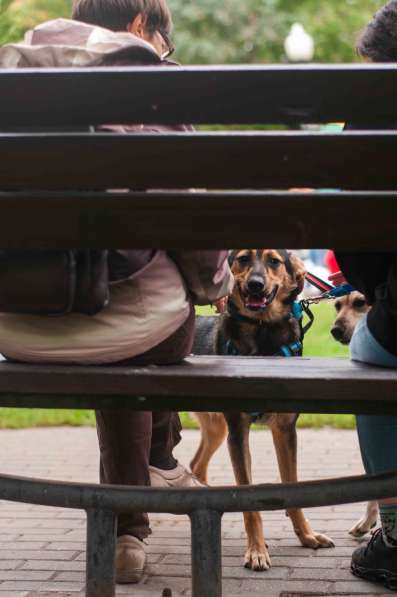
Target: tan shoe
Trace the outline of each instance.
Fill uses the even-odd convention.
[[[205,487],[193,474],[180,464],[179,464],[173,469],[169,470],[165,470],[150,466],[149,467],[151,486],[154,487],[183,488],[194,488]]]
[[[116,582],[121,584],[130,583],[138,583],[142,577],[146,561],[146,555],[144,545],[142,541],[135,537],[130,535],[123,535],[117,538],[115,563],[116,571]]]

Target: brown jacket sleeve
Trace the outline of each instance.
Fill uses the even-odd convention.
[[[202,305],[208,304],[231,293],[234,283],[234,279],[229,267],[228,260],[228,251],[187,251],[169,251],[169,254],[177,265],[184,279],[195,304]]]

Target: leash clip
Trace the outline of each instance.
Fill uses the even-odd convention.
[[[349,294],[355,290],[354,287],[347,283],[345,283],[339,286],[333,286],[320,278],[309,272],[307,272],[306,276],[306,280],[312,285],[318,289],[322,291],[320,295],[312,297],[305,299],[307,304],[317,304],[319,301],[327,299],[335,299]]]
[[[349,294],[355,290],[354,287],[349,284],[346,283],[335,287],[327,293],[325,293],[325,298],[334,299],[344,296],[348,295]]]

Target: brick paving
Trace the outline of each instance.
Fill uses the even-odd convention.
[[[348,530],[364,511],[364,505],[358,504],[331,508],[313,509],[307,511],[313,527],[333,537],[336,548],[314,551],[300,547],[288,521],[283,512],[264,513],[264,526],[273,566],[268,572],[259,573],[241,567],[245,545],[241,514],[226,514],[223,521],[224,597],[256,596],[279,597],[284,593],[293,597],[298,593],[315,597],[319,595],[372,596],[381,597],[392,593],[373,585],[356,579],[349,572],[350,553],[357,544],[348,534]],[[0,597],[79,597],[83,595],[85,555],[85,514],[79,511],[18,504],[4,501],[0,503]],[[55,479],[93,482],[97,480],[98,457],[95,430],[88,428],[51,428],[0,432],[0,470],[4,473]],[[160,597],[165,586],[171,588],[173,597],[190,595],[190,530],[186,516],[156,515],[151,517],[153,533],[148,541],[149,565],[140,586],[118,586],[117,596]],[[318,430],[299,430],[300,445],[299,456],[300,480],[362,473],[355,431]],[[278,482],[278,475],[270,434],[267,430],[251,433],[254,476],[255,481]],[[225,445],[215,456],[210,469],[210,483],[219,485],[234,482]],[[177,449],[177,455],[183,463],[188,463],[198,442],[198,432],[185,430],[183,442]]]

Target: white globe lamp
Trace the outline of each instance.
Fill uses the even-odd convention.
[[[298,23],[292,24],[292,26],[288,36],[285,40],[284,45],[286,55],[289,62],[294,63],[303,63],[312,62],[314,55],[314,43],[313,39],[305,30],[302,24]]]

